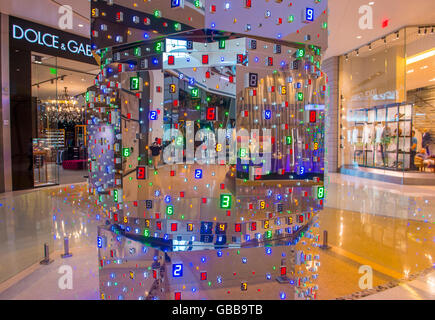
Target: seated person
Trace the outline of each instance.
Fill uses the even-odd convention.
[[[431,156],[426,153],[426,148],[425,150],[424,148],[420,150],[420,154],[419,152],[415,157],[420,159],[423,161],[423,165],[425,168],[432,167],[432,168],[435,167],[435,158]]]

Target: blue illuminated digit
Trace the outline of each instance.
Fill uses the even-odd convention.
[[[173,277],[182,277],[183,275],[183,265],[181,264],[173,264],[172,273],[173,273]]]
[[[197,179],[201,179],[202,177],[202,169],[196,169],[195,172],[195,178]]]
[[[314,10],[311,8],[307,8],[306,11],[306,20],[309,21],[313,21],[314,19]]]

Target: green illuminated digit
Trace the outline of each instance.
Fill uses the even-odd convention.
[[[168,215],[172,215],[173,213],[173,207],[174,206],[170,205],[166,207],[166,214]]]
[[[225,208],[226,209],[231,207],[231,196],[229,195],[221,195],[221,208]]]
[[[318,187],[317,194],[318,199],[323,199],[324,197],[324,187]]]

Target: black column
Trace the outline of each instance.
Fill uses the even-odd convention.
[[[32,142],[33,134],[35,130],[35,112],[32,107],[31,90],[31,52],[17,49],[10,47],[10,116],[11,138],[12,176],[12,184],[13,190],[20,190],[34,188],[33,167],[33,159]]]

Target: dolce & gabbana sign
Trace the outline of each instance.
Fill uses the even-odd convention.
[[[96,64],[91,48],[90,39],[82,37],[28,21],[13,17],[9,18],[11,47],[25,50],[29,50],[81,61],[89,63]]]

